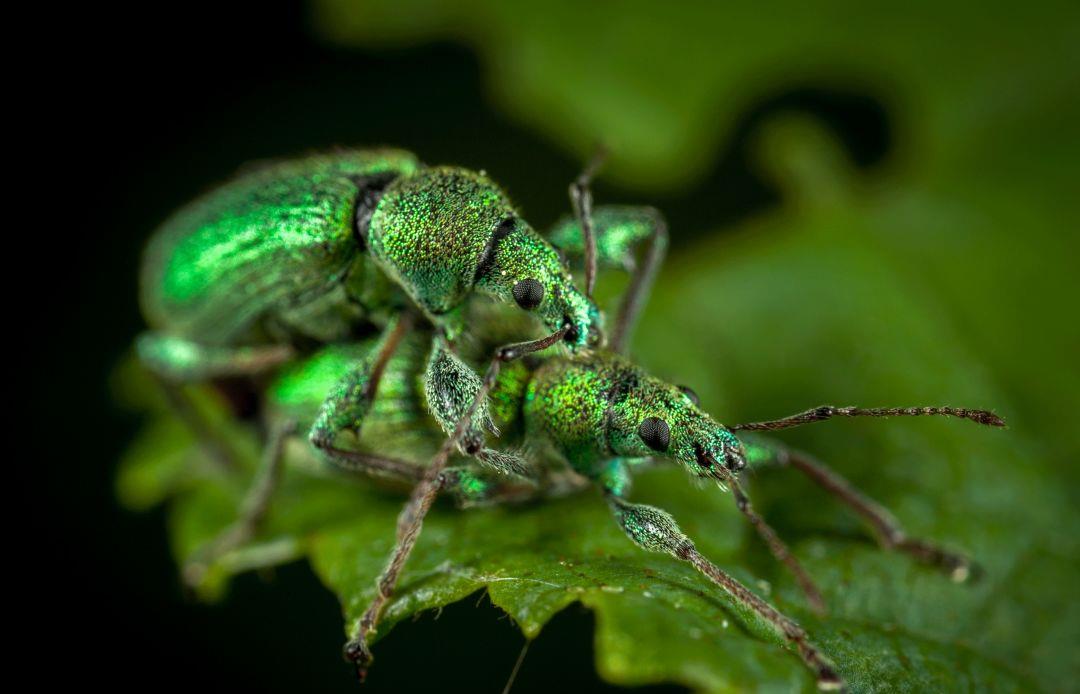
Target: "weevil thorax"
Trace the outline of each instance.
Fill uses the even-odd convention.
[[[537,317],[553,332],[569,325],[566,341],[573,349],[597,341],[601,317],[595,305],[575,287],[570,273],[555,249],[517,215],[504,192],[484,174],[453,167],[432,167],[393,181],[386,189],[372,213],[365,241],[379,265],[409,293],[413,300],[452,333],[459,308],[474,289],[502,301],[514,302]]]
[[[579,472],[589,474],[606,460],[613,458],[664,458],[677,462],[696,476],[722,480],[718,464],[737,471],[746,465],[741,444],[732,432],[699,408],[692,393],[648,374],[642,368],[612,352],[598,351],[563,359],[551,360],[537,370],[526,394],[525,413],[530,432],[543,436],[558,449]]]

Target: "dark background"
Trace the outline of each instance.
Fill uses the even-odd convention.
[[[355,691],[350,670],[339,658],[343,624],[336,601],[304,564],[288,566],[269,577],[245,576],[237,580],[224,604],[205,606],[183,596],[166,539],[164,511],[138,515],[118,508],[112,484],[116,460],[140,419],[114,406],[105,378],[142,327],[136,301],[136,274],[141,243],[171,210],[223,179],[245,161],[338,145],[392,144],[414,150],[426,161],[484,168],[502,183],[540,229],[568,210],[566,186],[582,164],[504,118],[485,96],[476,59],[466,49],[448,44],[374,53],[331,48],[311,39],[304,10],[298,3],[263,9],[182,6],[145,14],[67,16],[67,30],[50,38],[63,48],[63,69],[42,94],[52,143],[64,154],[51,162],[49,189],[63,183],[44,212],[65,222],[42,238],[58,253],[49,274],[65,279],[57,310],[34,316],[51,338],[39,356],[50,364],[48,381],[35,388],[35,412],[70,411],[58,432],[53,420],[34,436],[44,447],[49,486],[62,492],[39,529],[48,558],[37,586],[47,589],[50,617],[37,621],[30,650],[51,660],[60,679],[97,682],[116,690],[152,687]],[[746,112],[713,172],[696,188],[645,201],[664,206],[678,245],[700,229],[718,228],[775,203],[775,195],[746,163],[745,142],[764,115],[789,107],[814,112],[832,126],[860,166],[871,167],[889,156],[889,116],[871,94],[839,93],[804,85],[773,95]],[[398,628],[380,644],[368,692],[423,686],[499,691],[519,652],[522,636],[479,595],[480,610],[470,600]],[[515,691],[541,691],[575,682],[593,689],[607,688],[593,674],[590,615],[573,608],[553,621],[530,650]],[[626,200],[635,194],[599,185],[598,196]]]

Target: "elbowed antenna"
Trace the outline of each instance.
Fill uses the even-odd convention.
[[[835,417],[878,417],[901,416],[947,416],[970,420],[979,424],[996,427],[1005,427],[1006,423],[1002,418],[990,411],[961,408],[945,407],[870,408],[821,406],[794,415],[775,420],[733,425],[727,427],[733,431],[746,431],[779,430],[819,421],[823,421]]]

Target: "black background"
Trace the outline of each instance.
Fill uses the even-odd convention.
[[[568,209],[566,186],[582,163],[505,119],[484,94],[481,67],[463,46],[436,45],[373,53],[330,48],[312,39],[302,5],[196,7],[187,3],[162,11],[58,17],[45,40],[52,71],[36,84],[46,159],[33,187],[46,194],[35,223],[24,235],[49,262],[36,293],[47,308],[32,313],[33,334],[46,345],[28,350],[45,365],[33,388],[35,458],[56,497],[35,493],[28,537],[46,555],[31,578],[47,609],[22,636],[22,646],[47,662],[41,671],[57,683],[118,689],[207,687],[267,691],[356,690],[349,668],[341,661],[342,623],[338,604],[304,564],[287,566],[268,577],[239,578],[224,605],[204,606],[183,597],[166,543],[164,512],[133,514],[116,506],[113,486],[116,461],[140,419],[113,406],[106,380],[142,326],[135,297],[140,245],[168,212],[224,178],[245,161],[338,145],[394,144],[415,151],[427,162],[484,168],[505,186],[536,227],[542,228]],[[829,93],[807,85],[794,85],[747,112],[711,174],[695,188],[656,199],[599,185],[598,197],[657,203],[669,215],[676,244],[699,229],[714,228],[775,203],[775,196],[746,166],[744,144],[760,119],[781,108],[812,110],[833,126],[861,166],[872,166],[888,154],[887,116],[870,95]],[[423,687],[500,692],[524,641],[508,620],[479,596],[397,628],[379,646],[367,691],[400,691]],[[573,607],[555,619],[531,648],[514,691],[544,691],[573,683],[595,691],[605,687],[592,672],[591,615]],[[42,53],[30,53],[23,62],[37,68]]]

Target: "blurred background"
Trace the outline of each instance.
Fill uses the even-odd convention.
[[[131,511],[118,505],[114,484],[116,462],[141,419],[114,405],[107,378],[143,325],[136,305],[136,274],[141,244],[170,211],[227,177],[243,162],[336,146],[389,144],[413,150],[425,161],[484,169],[505,187],[533,225],[542,229],[569,210],[565,187],[601,142],[613,154],[595,189],[598,202],[636,202],[658,206],[671,221],[672,253],[636,339],[635,354],[657,373],[693,384],[709,408],[742,420],[774,417],[817,404],[952,404],[994,408],[1011,423],[1005,434],[900,422],[838,425],[794,435],[792,440],[823,453],[917,528],[970,547],[1028,590],[983,597],[998,606],[960,637],[1050,689],[1072,690],[1080,674],[1076,567],[1078,412],[1077,250],[1080,246],[1080,13],[1075,3],[897,3],[893,8],[846,2],[774,2],[744,10],[711,3],[536,3],[323,0],[258,6],[188,4],[66,18],[63,42],[71,61],[43,101],[64,124],[49,134],[66,161],[64,252],[55,276],[67,278],[62,322],[39,320],[52,337],[40,355],[53,367],[35,406],[54,407],[59,393],[79,393],[78,410],[63,427],[81,450],[46,453],[52,513],[42,527],[57,568],[42,582],[63,598],[47,625],[81,623],[79,641],[63,647],[70,667],[122,690],[149,684],[269,691],[356,690],[339,654],[342,626],[339,604],[303,563],[237,581],[224,603],[207,606],[184,599],[168,547],[164,510]],[[469,601],[396,628],[380,645],[369,691],[399,691],[424,685],[499,691],[519,653],[521,637],[490,603]],[[589,612],[573,607],[552,622],[531,649],[514,691],[542,691],[571,682],[598,691]],[[762,484],[760,505],[789,539],[832,521],[798,506],[804,487]]]

